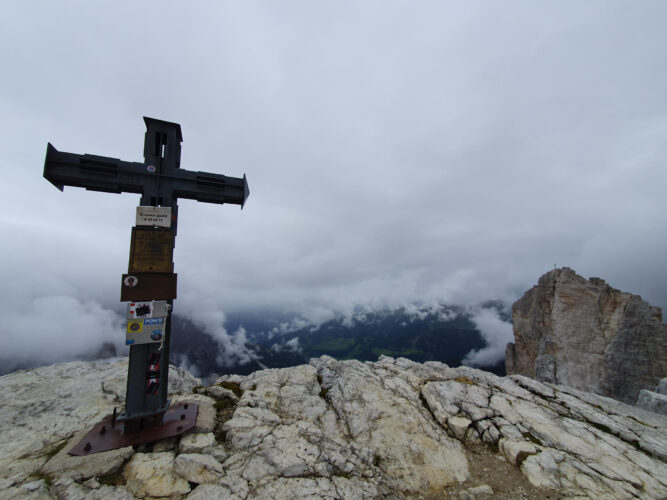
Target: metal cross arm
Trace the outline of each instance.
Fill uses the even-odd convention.
[[[238,178],[212,173],[186,170],[179,168],[180,158],[180,126],[176,133],[170,134],[150,129],[161,128],[171,132],[177,124],[145,118],[148,130],[146,134],[145,163],[124,161],[114,158],[86,154],[82,155],[59,151],[52,145],[48,143],[43,176],[62,192],[65,186],[83,187],[89,190],[115,193],[128,192],[142,194],[144,199],[152,200],[151,205],[173,206],[177,198],[182,198],[217,204],[235,204],[243,206],[249,195],[249,190],[246,177]]]
[[[91,190],[115,193],[128,192],[142,194],[144,187],[143,177],[146,170],[146,164],[125,162],[118,159],[86,154],[82,155],[58,151],[52,144],[48,143],[44,169],[44,177],[62,192],[65,186],[81,187]]]

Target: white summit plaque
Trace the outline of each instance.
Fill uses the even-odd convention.
[[[171,227],[171,207],[138,206],[136,212],[136,226],[151,226],[164,227],[168,228]]]

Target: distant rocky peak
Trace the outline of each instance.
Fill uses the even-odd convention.
[[[629,403],[636,402],[640,390],[657,386],[661,378],[667,376],[667,325],[663,324],[661,308],[650,305],[639,296],[623,292],[610,286],[602,278],[594,277],[587,280],[568,267],[553,269],[539,278],[538,283],[513,304],[512,313],[515,342],[508,345],[506,355],[506,369],[508,374],[521,374],[543,381],[561,384],[607,396]]]

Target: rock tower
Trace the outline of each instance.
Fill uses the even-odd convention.
[[[661,309],[650,305],[639,296],[622,292],[609,286],[600,278],[586,279],[576,274],[574,270],[566,267],[548,272],[539,278],[538,284],[528,291],[513,305],[512,312],[515,343],[508,344],[506,352],[506,374],[520,374],[543,381],[561,384],[607,396],[632,404],[636,402],[640,390],[657,386],[661,378],[667,376],[667,325],[663,324]]]

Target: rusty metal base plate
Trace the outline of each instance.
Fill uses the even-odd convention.
[[[137,432],[124,434],[124,422],[116,422],[113,428],[110,420],[104,421],[97,424],[68,452],[70,455],[83,456],[133,445],[143,444],[157,441],[182,434],[196,425],[198,409],[198,404],[186,403],[171,406],[164,414],[162,424],[147,428]]]

